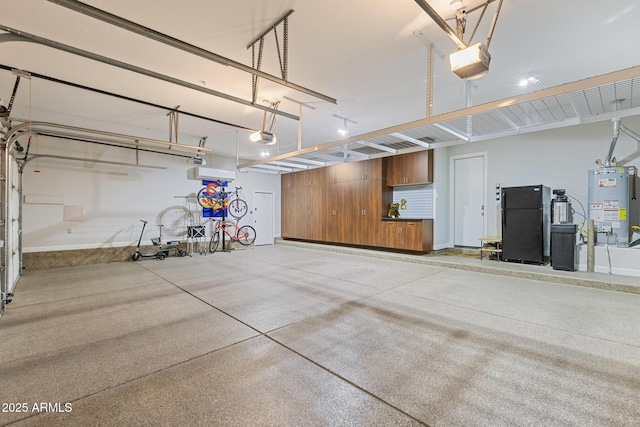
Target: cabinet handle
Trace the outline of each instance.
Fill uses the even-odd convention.
[[[366,214],[366,210],[362,210],[362,212],[361,212],[364,217]]]

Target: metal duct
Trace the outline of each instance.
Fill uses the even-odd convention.
[[[612,119],[613,125],[613,137],[611,143],[610,148],[604,163],[605,167],[613,166],[611,163],[612,156],[619,136],[620,128],[620,119]]]

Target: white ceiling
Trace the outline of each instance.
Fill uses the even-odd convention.
[[[339,141],[337,129],[345,124],[335,114],[358,123],[347,123],[351,137],[426,118],[427,114],[427,72],[428,58],[425,40],[435,44],[433,107],[434,116],[467,107],[466,83],[449,71],[448,54],[457,49],[452,41],[413,0],[316,0],[181,0],[85,0],[87,4],[246,65],[251,66],[251,50],[245,46],[287,10],[294,9],[289,19],[289,81],[338,100],[336,105],[261,78],[257,102],[281,100],[280,110],[298,116],[299,105],[284,96],[306,103],[316,109],[302,108],[302,148]],[[489,50],[493,58],[488,75],[472,82],[471,97],[474,106],[640,65],[640,52],[633,43],[640,39],[640,3],[635,0],[585,2],[581,0],[504,0]],[[248,142],[248,129],[261,129],[264,115],[261,110],[34,43],[7,41],[0,43],[0,64],[168,107],[240,126],[233,127],[180,114],[179,121],[179,143],[196,145],[201,137],[208,136],[207,145],[218,154],[250,160],[291,152],[298,148],[298,121],[278,116],[273,129],[280,143],[270,148]],[[252,96],[251,74],[189,54],[45,0],[0,0],[0,25],[65,44],[250,101]],[[163,140],[169,140],[169,111],[34,78],[21,81],[11,117],[54,122]],[[281,78],[273,32],[266,36],[262,70]],[[0,70],[0,96],[6,104],[17,77],[9,70]],[[490,21],[499,1],[492,2],[473,41],[485,42]],[[445,19],[455,15],[447,0],[428,0]],[[542,81],[539,85],[523,89],[518,82],[532,73]],[[468,15],[466,40],[474,27],[480,12]],[[283,42],[281,25],[277,30],[281,46]],[[467,0],[466,4],[483,2]]]

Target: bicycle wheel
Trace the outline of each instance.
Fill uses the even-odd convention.
[[[236,219],[240,219],[245,216],[248,210],[248,206],[245,200],[239,198],[235,198],[229,202],[228,209],[229,214]]]
[[[211,239],[209,245],[209,252],[211,253],[215,253],[219,245],[220,239],[220,232],[221,231],[217,230],[212,234]]]
[[[248,225],[244,225],[238,229],[236,237],[238,242],[242,245],[247,246],[253,244],[255,240],[256,236],[256,232],[254,228]]]

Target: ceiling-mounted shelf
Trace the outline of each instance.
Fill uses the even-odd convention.
[[[269,158],[243,164],[237,168],[252,170],[282,161],[305,164],[309,161],[319,162],[311,167],[320,167],[337,163],[394,155],[390,148],[397,154],[458,144],[479,142],[517,134],[570,126],[625,117],[640,114],[640,66],[623,70],[525,94],[435,116],[315,146]]]

